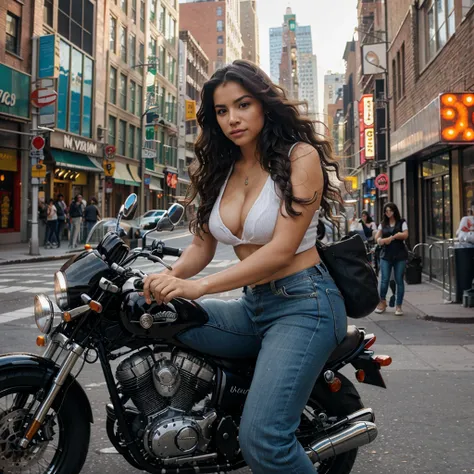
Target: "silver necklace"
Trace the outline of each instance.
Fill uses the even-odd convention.
[[[248,186],[249,180],[249,175],[251,170],[255,167],[256,163],[258,163],[258,160],[257,160],[248,171],[245,177],[245,181],[244,182],[245,186]]]

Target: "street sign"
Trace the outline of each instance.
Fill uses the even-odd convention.
[[[32,178],[45,178],[47,170],[46,169],[46,165],[42,164],[39,164],[32,166]]]
[[[105,175],[106,176],[113,177],[115,171],[116,165],[115,161],[103,160],[103,167]]]
[[[156,150],[154,150],[146,148],[142,148],[142,158],[147,159],[154,159],[156,156]]]
[[[385,174],[379,174],[375,179],[375,186],[381,191],[387,191],[389,187],[389,177]]]
[[[30,100],[32,105],[38,108],[42,108],[54,104],[57,100],[58,94],[54,89],[42,88],[37,89],[33,90],[30,96]]]
[[[38,135],[31,140],[31,146],[33,150],[39,151],[43,150],[43,149],[45,145],[45,140],[42,136]]]
[[[31,149],[29,155],[29,156],[31,160],[42,161],[44,160],[44,155],[43,150],[37,150]]]
[[[116,147],[113,145],[107,145],[104,150],[105,155],[109,160],[115,158],[116,151]]]

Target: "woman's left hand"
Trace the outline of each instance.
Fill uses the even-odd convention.
[[[199,281],[193,280],[185,280],[166,274],[156,274],[148,276],[145,280],[144,289],[149,289],[145,292],[145,296],[149,305],[151,302],[151,296],[153,296],[158,304],[168,304],[173,298],[180,297],[194,300],[199,298],[205,294],[203,286]]]

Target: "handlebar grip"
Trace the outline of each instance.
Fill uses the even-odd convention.
[[[163,247],[163,255],[174,256],[179,257],[182,255],[183,251],[182,249],[169,247]]]
[[[134,286],[136,290],[142,291],[144,286],[144,281],[145,280],[136,278],[138,279],[134,280]]]

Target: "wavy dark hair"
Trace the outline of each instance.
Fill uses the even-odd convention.
[[[367,216],[367,218],[366,222],[369,224],[373,222],[373,220],[368,211],[364,210],[363,212],[362,210],[361,217],[365,215]]]
[[[309,200],[298,199],[293,194],[291,180],[291,162],[288,156],[289,149],[296,142],[304,142],[313,146],[319,154],[324,180],[321,205],[327,216],[331,218],[331,207],[334,201],[342,203],[340,189],[328,178],[331,171],[340,180],[338,164],[332,160],[332,148],[330,142],[315,133],[314,123],[300,113],[299,108],[304,102],[290,101],[282,88],[274,84],[271,80],[257,65],[245,60],[238,60],[216,71],[208,82],[204,84],[201,94],[201,104],[197,114],[197,120],[200,127],[200,133],[195,144],[195,159],[189,168],[191,183],[187,197],[189,203],[198,195],[201,199],[196,216],[190,223],[190,231],[199,235],[209,221],[212,209],[231,167],[240,157],[240,148],[225,136],[218,123],[214,106],[214,91],[220,85],[227,82],[237,82],[254,97],[261,102],[265,116],[264,125],[259,137],[257,148],[262,168],[268,172],[280,191],[288,215],[295,216],[301,214],[292,207],[292,203],[305,204],[313,203],[317,196]]]
[[[389,220],[387,216],[386,217],[386,212],[387,208],[389,208],[393,211],[395,220],[397,224],[401,219],[401,215],[397,205],[392,202],[387,202],[389,203],[386,203],[383,209],[382,223],[382,227],[385,227],[389,225]]]

